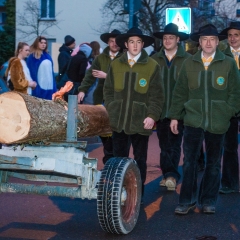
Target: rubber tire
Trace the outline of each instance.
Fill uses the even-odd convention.
[[[125,158],[115,157],[108,160],[105,165],[102,171],[100,179],[98,185],[97,206],[97,210],[99,222],[103,230],[111,233],[118,234],[127,234],[132,231],[136,224],[139,215],[141,199],[141,194],[142,188],[140,172],[138,167],[135,161],[130,158]],[[124,187],[127,193],[127,197],[124,205],[121,205],[121,195],[123,187]]]

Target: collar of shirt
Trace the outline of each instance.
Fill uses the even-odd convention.
[[[177,47],[176,51],[171,55],[167,53],[169,52],[165,49],[164,50],[165,54],[168,58],[169,59],[173,60],[171,59],[175,56],[178,49]]]
[[[240,49],[239,47],[236,51],[233,47],[230,46],[231,52],[234,51],[239,52],[240,50]]]
[[[201,54],[201,58],[205,58],[207,61],[211,56],[213,60],[214,59],[215,53],[217,52],[215,52],[210,56],[208,58],[204,57],[203,52],[202,50]]]
[[[128,60],[131,59],[133,59],[136,63],[137,61],[140,57],[141,56],[141,52],[133,58],[131,58],[129,52],[127,51]]]
[[[118,53],[119,52],[115,53],[112,53],[110,50],[109,52],[109,56],[111,57],[112,56],[116,57]]]
[[[240,48],[239,48],[236,50],[230,46],[230,49],[233,55],[233,56],[238,58],[240,55]],[[237,61],[236,58],[235,60]]]

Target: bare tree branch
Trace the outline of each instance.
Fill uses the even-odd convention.
[[[53,27],[57,27],[59,28],[58,24],[62,21],[61,20],[57,20],[57,16],[59,16],[60,12],[56,13],[54,19],[41,19],[41,10],[39,5],[39,1],[35,0],[26,0],[24,4],[23,11],[17,13],[17,20],[18,24],[17,31],[21,34],[21,38],[23,39],[30,40],[34,39],[38,36],[43,35],[47,37],[53,36],[48,34],[48,30]]]
[[[236,4],[229,4],[229,0],[222,0],[218,3],[214,4],[212,0],[207,0],[201,1],[204,6],[208,6],[208,3],[211,8],[205,7],[199,9],[199,1],[193,0],[141,0],[141,8],[136,14],[138,21],[139,28],[146,34],[151,36],[155,32],[162,31],[165,26],[165,20],[166,8],[175,7],[188,7],[192,8],[193,16],[193,21],[194,25],[193,31],[197,31],[201,25],[202,26],[208,23],[213,23],[219,30],[225,28],[228,24],[232,17],[230,17],[230,13],[236,12]],[[99,34],[106,30],[106,32],[116,28],[123,32],[126,32],[128,28],[129,18],[128,14],[121,15],[123,12],[124,7],[123,4],[124,0],[106,0],[106,2],[103,6],[101,10],[103,19],[103,25],[100,31],[98,30]],[[156,49],[159,47],[160,41],[156,39],[154,47]],[[208,9],[215,9],[216,11],[214,16],[214,11]],[[215,8],[218,7],[218,11]],[[218,6],[215,4],[219,4]]]

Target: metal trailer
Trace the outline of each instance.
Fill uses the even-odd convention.
[[[16,193],[35,194],[51,196],[64,196],[62,197],[97,199],[97,212],[100,225],[104,231],[117,234],[128,234],[135,226],[139,215],[141,196],[141,179],[139,170],[135,161],[129,158],[113,158],[109,159],[101,171],[97,171],[97,159],[93,158],[89,158],[85,150],[87,145],[87,141],[77,141],[77,100],[76,96],[69,96],[67,130],[67,140],[64,142],[43,142],[36,145],[3,145],[0,151],[0,193]],[[13,183],[8,179],[12,177],[30,181],[30,184],[17,183]],[[57,183],[48,185],[48,183]]]

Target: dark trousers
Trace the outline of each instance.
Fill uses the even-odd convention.
[[[171,132],[170,125],[171,120],[166,118],[157,122],[157,134],[159,141],[159,146],[161,150],[160,157],[160,167],[161,167],[164,178],[170,177],[174,177],[177,182],[180,178],[180,175],[178,171],[178,167],[180,159],[181,153],[181,147],[183,131],[183,121],[178,121],[178,128],[179,134],[174,134]]]
[[[228,187],[235,190],[239,191],[239,171],[238,150],[238,118],[235,117],[230,120],[230,126],[225,136],[224,145],[223,161],[222,166],[222,174],[221,183],[222,187]]]
[[[101,142],[102,140],[103,148],[104,156],[102,160],[104,164],[106,163],[108,159],[112,158],[114,156],[113,153],[113,145],[112,138],[111,136],[107,137],[104,137],[100,136]]]
[[[197,201],[197,170],[198,160],[203,141],[205,138],[206,154],[206,167],[202,178],[199,192],[198,196],[198,200],[199,204],[204,205],[215,205],[217,200],[218,193],[220,184],[220,178],[221,160],[224,137],[225,134],[215,134],[207,132],[200,128],[195,128],[186,126],[184,127],[183,142],[184,159],[183,170],[183,179],[180,193],[179,202],[181,204],[189,204],[193,203]]]
[[[200,155],[198,160],[198,164],[199,168],[204,168],[205,166],[205,159],[203,145],[202,146],[200,151]]]
[[[147,158],[148,144],[149,136],[146,136],[138,134],[128,135],[123,131],[119,133],[117,132],[113,132],[112,139],[113,137],[113,148],[114,156],[117,157],[128,157],[129,155],[129,142],[131,142],[133,149],[134,160],[137,162],[140,172],[141,176],[142,184],[143,185],[146,179],[146,174],[147,166],[146,161],[147,163]]]

